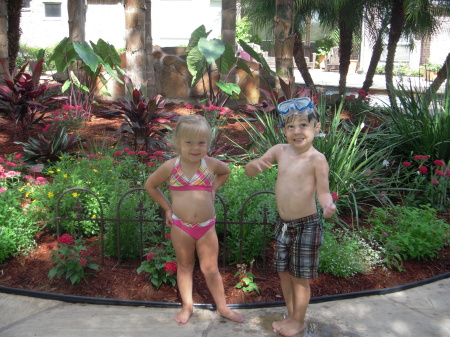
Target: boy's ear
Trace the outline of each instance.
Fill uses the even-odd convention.
[[[317,133],[320,131],[321,127],[321,123],[319,122],[318,121],[315,127],[316,134]]]

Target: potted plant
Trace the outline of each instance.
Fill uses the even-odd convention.
[[[424,76],[425,80],[430,81],[434,81],[437,75],[437,73],[441,68],[442,66],[443,65],[430,63],[429,62],[423,65],[424,72]]]
[[[325,58],[329,53],[334,44],[333,42],[334,41],[329,38],[324,38],[316,42],[316,47],[317,61],[319,68],[319,69],[323,69],[322,64]]]

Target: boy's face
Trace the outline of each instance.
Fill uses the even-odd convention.
[[[316,122],[313,118],[310,122],[307,115],[298,115],[288,121],[283,128],[288,142],[289,144],[299,150],[308,150],[311,146],[315,136],[319,133],[320,129],[320,122]]]

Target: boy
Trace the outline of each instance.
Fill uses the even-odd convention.
[[[304,329],[306,312],[310,297],[310,279],[318,278],[318,251],[323,241],[323,230],[321,218],[317,211],[316,202],[316,194],[325,218],[331,217],[334,213],[336,208],[329,190],[329,167],[325,156],[316,150],[312,145],[314,138],[320,130],[320,124],[317,111],[309,98],[298,98],[279,103],[278,108],[283,124],[282,128],[288,144],[278,144],[269,149],[263,156],[248,163],[245,168],[246,174],[251,177],[257,175],[276,162],[278,163],[278,174],[275,189],[276,200],[279,216],[276,228],[276,239],[275,270],[279,272],[282,289],[288,312],[287,317],[272,324],[273,331],[284,336],[294,336]]]

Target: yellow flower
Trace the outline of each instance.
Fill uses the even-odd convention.
[[[18,190],[21,192],[25,189],[23,187]]]
[[[91,184],[91,182],[90,181],[86,181],[86,184]]]
[[[51,192],[48,192],[48,197],[51,198],[55,195]]]
[[[29,192],[28,191],[25,195],[26,199],[27,198],[29,197],[31,193]]]
[[[73,195],[72,196],[75,198],[76,198],[81,195],[75,192],[71,194]]]
[[[68,174],[64,174],[63,177],[66,178],[68,177]]]
[[[98,170],[94,169],[92,170],[96,173],[98,173]]]
[[[62,169],[57,169],[57,172],[60,172],[61,170]]]
[[[94,214],[93,216],[92,214],[92,218],[95,219],[98,217]]]
[[[50,174],[54,174],[56,172],[52,171],[49,171]]]

